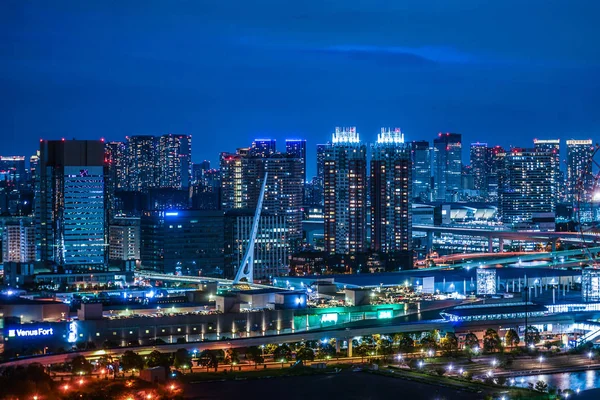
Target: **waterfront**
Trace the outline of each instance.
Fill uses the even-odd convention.
[[[567,389],[584,391],[594,389],[600,389],[600,370],[589,370],[587,371],[533,375],[518,377],[514,377],[515,381],[511,386],[527,388],[531,382],[532,385],[541,380],[547,383],[549,387],[557,388],[563,390]]]

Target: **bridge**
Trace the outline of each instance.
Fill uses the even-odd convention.
[[[551,242],[552,246],[552,251],[556,251],[556,245],[559,240],[564,241],[600,244],[600,235],[588,233],[582,234],[578,232],[544,232],[483,229],[471,227],[450,227],[444,226],[414,225],[412,228],[413,232],[425,232],[427,236],[427,250],[429,251],[433,246],[433,233],[439,234],[443,233],[470,236],[480,237],[488,239],[488,251],[493,253],[493,243],[494,239],[498,239],[500,244],[500,251],[502,254],[504,247],[504,240],[514,240],[538,242],[546,243]]]
[[[213,282],[223,286],[233,286],[237,284],[246,284],[252,288],[258,289],[273,288],[274,286],[267,285],[250,282],[245,282],[237,283],[232,280],[220,278],[196,276],[189,276],[166,274],[143,271],[139,271],[135,273],[136,277],[153,281],[161,281],[199,284],[207,282]]]

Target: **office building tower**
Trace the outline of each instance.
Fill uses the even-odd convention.
[[[411,143],[412,166],[412,196],[419,199],[421,201],[431,201],[431,155],[429,141],[415,141]]]
[[[116,217],[112,219],[109,228],[109,261],[117,261],[140,260],[140,218],[120,217]]]
[[[224,226],[223,213],[219,211],[185,210],[178,210],[174,211],[144,211],[141,218],[141,268],[167,274],[188,275],[196,276],[201,275],[220,275],[223,271]]]
[[[36,224],[41,260],[65,266],[78,266],[101,267],[105,260],[105,187],[104,164],[104,143],[100,141],[83,140],[44,141],[40,142],[39,190],[36,194]]]
[[[159,187],[164,188],[170,188],[180,190],[186,190],[190,187],[191,173],[191,135],[166,134],[161,136],[158,140],[158,175]]]
[[[453,201],[461,188],[462,162],[461,158],[462,146],[462,135],[455,133],[439,133],[438,137],[434,140],[433,152],[434,178],[434,194],[433,199],[439,201]]]
[[[473,189],[479,191],[481,196],[486,197],[488,189],[489,166],[490,164],[488,158],[489,152],[487,143],[478,143],[471,143],[470,152],[470,160],[471,174],[473,177]]]
[[[25,183],[27,179],[25,165],[25,156],[0,156],[0,180],[13,182],[15,186],[19,186]]]
[[[258,230],[254,251],[254,271],[253,275],[255,280],[269,280],[275,277],[288,275],[289,270],[288,266],[289,242],[287,236],[286,219],[284,215],[274,215],[268,212],[263,212],[259,221]],[[225,216],[225,277],[232,279],[241,263],[248,244],[253,222],[254,213],[251,209],[229,210]]]
[[[366,229],[366,186],[367,182],[366,165],[366,146],[361,144],[358,132],[353,128],[336,128],[332,138],[332,145],[326,149],[324,164],[324,215],[325,251],[329,253],[344,254],[350,254],[365,251]]]
[[[411,149],[404,141],[404,136],[398,128],[393,131],[383,128],[371,150],[370,175],[371,225],[371,245],[373,250],[387,253],[412,250],[412,235],[411,199],[412,181]]]
[[[500,208],[502,221],[511,224],[531,221],[533,214],[540,213],[554,213],[557,199],[556,192],[557,188],[554,180],[557,160],[553,151],[543,151],[539,149],[519,149],[515,148],[506,154],[505,159],[506,174],[500,197]]]
[[[21,219],[22,220],[12,222],[5,224],[2,230],[2,263],[13,262],[27,263],[34,262],[36,257],[35,236],[35,229],[31,222]]]
[[[318,144],[317,146],[316,155],[316,159],[317,163],[316,167],[317,175],[316,175],[322,182],[324,178],[325,163],[325,159],[326,153],[328,148],[331,147],[331,144]]]
[[[589,200],[592,188],[594,183],[592,165],[592,159],[594,148],[591,138],[586,140],[566,140],[567,150],[567,178],[566,182],[569,201],[576,201],[581,195],[584,202]]]
[[[146,135],[144,136],[133,136],[127,137],[126,150],[127,170],[127,190],[132,191],[145,192],[149,189],[158,186],[159,176],[157,146],[157,139],[153,136]]]
[[[191,174],[192,178],[192,183],[194,183],[199,182],[202,178],[205,172],[211,169],[210,166],[210,161],[206,160],[202,161],[204,162],[198,163],[193,163],[192,166],[192,170]]]
[[[276,152],[276,139],[255,139],[252,144],[249,150],[249,155],[256,157],[268,157]]]

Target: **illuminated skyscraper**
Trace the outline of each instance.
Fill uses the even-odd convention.
[[[498,200],[500,191],[505,180],[506,173],[505,162],[506,151],[500,146],[488,147],[488,159],[489,171],[488,176],[487,201],[490,202],[497,202]]]
[[[40,141],[39,191],[36,195],[36,224],[41,260],[67,266],[85,266],[102,268],[105,260],[105,189],[104,162],[104,143],[100,141],[61,140],[63,141]]]
[[[109,210],[109,216],[115,212],[117,208],[115,193],[120,190],[126,190],[127,186],[126,161],[126,148],[124,142],[111,142],[105,144],[105,154],[106,178],[105,176],[106,198],[107,206]]]
[[[554,163],[554,170],[552,171],[554,184],[556,185],[554,192],[557,199],[562,198],[567,195],[563,182],[563,174],[560,168],[560,139],[534,139],[534,149],[537,151],[551,152],[555,159]]]
[[[554,212],[557,200],[556,191],[555,175],[557,159],[553,151],[544,151],[537,149],[519,149],[515,148],[508,152],[505,157],[506,175],[500,195],[500,209],[503,222],[512,223],[529,222],[534,213],[547,213]]]
[[[455,196],[461,189],[462,161],[461,157],[462,149],[462,135],[455,133],[439,133],[438,137],[434,140],[434,152],[433,156],[434,174],[434,194],[433,199],[440,201],[453,201]]]
[[[244,207],[243,178],[243,173],[244,169],[243,160],[243,156],[239,150],[235,153],[221,153],[220,158],[221,184],[221,208],[225,211],[233,209],[239,209]]]
[[[567,150],[567,185],[568,199],[572,201],[576,200],[577,196],[580,192],[587,195],[593,188],[592,164],[592,157],[594,149],[591,138],[586,140],[566,140]],[[590,171],[590,173],[585,173],[585,171]]]
[[[431,201],[431,155],[429,141],[415,141],[411,143],[412,165],[412,196],[418,198],[422,201]]]
[[[0,156],[0,180],[5,181],[11,181],[18,185],[25,183],[26,179],[27,179],[25,165],[25,156]]]
[[[191,135],[169,134],[161,136],[158,140],[158,171],[159,187],[164,188],[169,188],[181,190],[186,190],[190,187],[191,171]]]
[[[370,178],[371,220],[371,241],[373,250],[387,252],[407,251],[411,249],[412,235],[412,223],[410,199],[412,186],[411,149],[404,141],[404,136],[398,128],[393,131],[383,128],[371,150]]]
[[[486,196],[488,189],[489,164],[488,157],[488,150],[487,143],[471,143],[470,152],[470,161],[471,171],[473,178],[474,189],[480,191],[480,196]]]
[[[350,128],[336,128],[332,138],[332,145],[326,149],[324,164],[324,214],[325,250],[330,253],[347,254],[365,251],[366,229],[366,184],[367,180],[366,165],[366,146],[360,143],[359,135],[354,127]]]
[[[298,139],[286,139],[286,154],[291,157],[301,160],[302,166],[302,173],[301,171],[303,185],[306,181],[306,140]]]
[[[126,149],[127,171],[127,190],[132,191],[146,192],[151,188],[158,187],[159,177],[158,163],[157,142],[156,137],[147,135],[145,136],[133,136],[127,137]]]
[[[252,144],[249,150],[249,153],[251,156],[268,157],[276,152],[276,139],[255,139]]]

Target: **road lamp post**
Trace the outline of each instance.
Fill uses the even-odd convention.
[[[544,360],[543,356],[540,356],[539,359],[540,367],[540,371],[542,368],[542,364]]]

